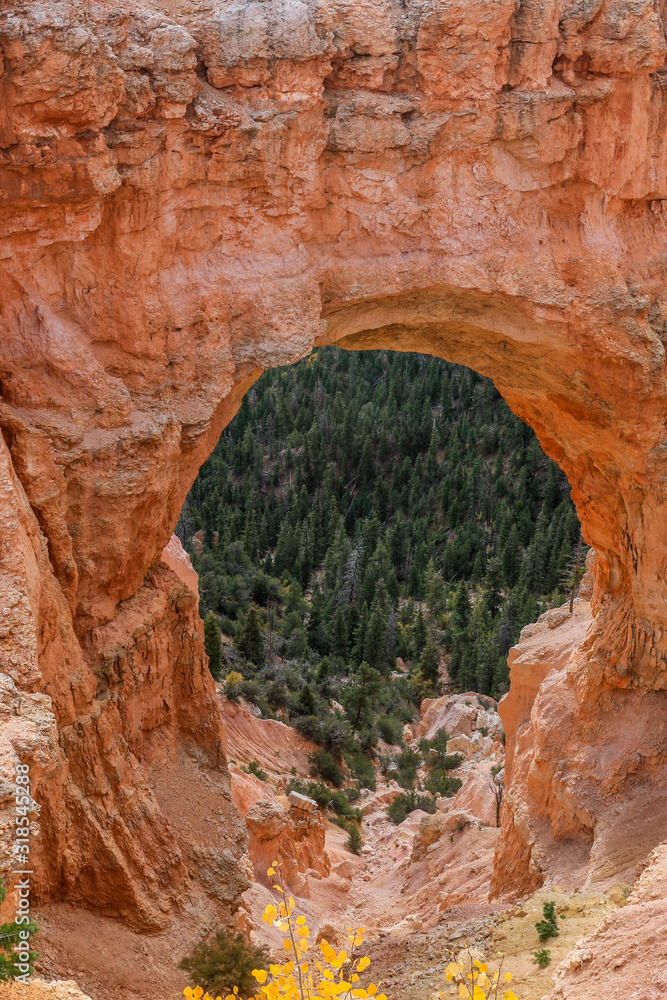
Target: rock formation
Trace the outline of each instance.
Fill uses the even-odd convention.
[[[294,773],[301,778],[309,777],[311,769],[309,755],[316,749],[316,745],[283,722],[273,719],[265,719],[252,714],[249,709],[258,710],[253,706],[232,702],[223,697],[220,702],[225,726],[229,760],[232,764],[232,782],[234,783],[235,764],[249,765],[254,763],[271,776],[276,787],[282,778],[283,784],[287,774]],[[252,775],[245,775],[246,783]]]
[[[505,778],[508,789],[503,806],[502,828],[493,887],[501,892],[511,885],[519,893],[530,892],[544,884],[603,891],[619,883],[634,883],[652,850],[664,840],[667,817],[663,804],[667,777],[667,723],[662,692],[602,687],[592,703],[580,697],[583,659],[591,623],[590,604],[576,599],[571,616],[568,607],[549,612],[523,630],[520,643],[510,651],[511,690],[499,706],[507,736]]]
[[[0,324],[0,654],[3,670],[23,693],[48,695],[59,738],[50,762],[32,759],[42,833],[35,893],[113,912],[148,929],[164,922],[199,870],[232,908],[242,887],[243,831],[230,806],[222,733],[193,594],[161,557],[196,472],[261,369],[293,362],[319,344],[421,350],[455,360],[488,375],[568,474],[586,538],[597,550],[592,622],[569,669],[567,696],[543,687],[545,727],[551,698],[561,706],[554,723],[573,724],[589,761],[609,745],[604,723],[621,697],[628,718],[640,703],[659,713],[667,683],[665,355],[667,320],[664,273],[667,190],[664,3],[600,0],[586,5],[537,0],[407,0],[182,0],[139,3],[24,0],[0,10]],[[216,836],[197,816],[205,807],[195,779],[204,774],[216,787],[224,818]],[[537,829],[522,818],[504,841],[509,870]],[[590,837],[587,813],[554,830],[556,841]],[[187,823],[168,788],[187,795]]]
[[[316,876],[327,878],[331,870],[331,862],[325,846],[325,824],[315,802],[305,796],[292,792],[288,798],[275,795],[269,783],[230,765],[232,800],[245,821],[249,836],[248,851],[253,867],[256,880],[270,888],[276,881],[267,876],[267,871],[275,861],[280,865],[281,875],[292,893],[307,898],[310,894],[306,872],[314,872]]]
[[[667,989],[667,973],[662,946],[667,920],[667,850],[664,845],[650,854],[649,863],[627,901],[627,906],[622,906],[606,917],[589,937],[577,942],[577,946],[558,967],[555,977],[556,987],[547,1000],[575,1000],[598,993],[611,1000],[623,1000],[634,990],[647,996],[662,997]]]

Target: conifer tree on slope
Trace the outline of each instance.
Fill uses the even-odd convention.
[[[216,680],[220,680],[222,672],[222,646],[219,627],[217,619],[213,612],[209,611],[204,622],[204,636],[205,648],[209,661],[209,668],[211,673]]]

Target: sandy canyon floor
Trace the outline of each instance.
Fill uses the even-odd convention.
[[[399,791],[395,782],[379,783],[376,792],[365,792],[357,805],[362,808],[364,845],[359,857],[346,848],[347,832],[318,814],[310,827],[295,826],[284,784],[292,776],[308,777],[310,743],[283,723],[254,717],[252,707],[219,700],[226,723],[233,799],[248,824],[255,879],[237,916],[237,924],[278,953],[282,937],[259,920],[264,908],[274,897],[265,877],[266,859],[275,852],[292,864],[298,909],[306,915],[314,935],[342,945],[349,925],[365,927],[373,973],[389,997],[429,1000],[441,990],[444,997],[457,994],[444,978],[446,965],[466,948],[493,964],[500,962],[514,974],[513,987],[520,1000],[536,1000],[551,994],[560,962],[571,968],[590,962],[592,955],[582,941],[624,903],[631,888],[620,884],[606,893],[566,892],[556,886],[511,904],[488,898],[498,832],[490,769],[504,761],[500,724],[496,711],[472,693],[445,697],[422,706],[422,722],[407,734],[415,742],[444,726],[466,755],[458,772],[464,785],[452,799],[441,800],[434,816],[415,809],[399,826],[388,821],[385,807]],[[140,935],[116,921],[78,909],[53,904],[41,910],[39,974],[48,980],[74,980],[77,985],[25,992],[26,998],[79,996],[77,987],[96,1000],[177,1000],[187,982],[176,966],[196,926],[198,935],[211,931],[192,913],[183,913],[180,924],[159,935]],[[532,958],[539,945],[535,924],[548,900],[555,900],[561,934],[548,942],[552,962],[540,970]],[[171,795],[182,798],[182,822],[217,822],[215,789],[211,790],[210,815],[201,815],[207,784],[203,775],[197,818],[190,815],[187,788],[175,782]],[[243,770],[254,760],[269,775],[265,782]],[[276,835],[274,817],[291,818]],[[10,997],[23,1000],[19,987],[12,986]]]

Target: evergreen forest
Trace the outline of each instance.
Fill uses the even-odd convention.
[[[264,714],[287,719],[322,746],[319,774],[332,771],[343,752],[354,773],[380,739],[400,747],[403,724],[412,721],[421,698],[447,690],[472,691],[498,699],[508,688],[507,654],[525,624],[567,599],[580,576],[585,553],[566,477],[543,453],[531,429],[510,411],[491,381],[463,367],[421,355],[324,348],[298,364],[262,374],[200,472],[185,503],[177,529],[199,575],[201,609],[212,673],[227,682],[228,695],[253,701]]]

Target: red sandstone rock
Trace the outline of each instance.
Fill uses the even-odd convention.
[[[310,895],[308,880],[302,874],[311,870],[326,878],[331,870],[331,862],[325,847],[325,826],[319,810],[304,810],[292,807],[286,808],[275,797],[257,801],[245,817],[250,836],[249,851],[257,880],[270,887],[276,881],[267,876],[267,872],[273,861],[278,861],[284,882],[295,894],[306,897]]]
[[[483,726],[493,739],[502,733],[502,725],[495,710],[496,704],[493,699],[479,696],[473,692],[456,695],[447,695],[437,699],[424,699],[420,708],[422,717],[416,737],[420,738],[433,739],[438,732],[443,729],[453,738],[461,736],[469,738]]]
[[[462,786],[451,801],[451,808],[455,810],[464,810],[474,816],[476,820],[494,827],[497,826],[497,803],[492,772],[492,766],[502,766],[502,760],[496,757],[481,762],[467,775],[464,770],[455,772],[464,782]]]
[[[498,706],[507,734],[505,777],[507,787],[494,875],[494,892],[524,893],[542,885],[603,890],[619,882],[634,882],[651,850],[664,839],[666,818],[663,806],[665,779],[664,749],[667,732],[660,693],[647,691],[640,695],[617,688],[602,688],[593,702],[581,699],[590,682],[583,644],[590,632],[590,611],[587,602],[577,600],[571,617],[566,607],[558,627],[551,627],[549,612],[523,630],[520,643],[510,651],[511,690]]]
[[[269,887],[276,882],[265,874],[274,860],[281,864],[281,872],[286,883],[295,894],[309,896],[308,879],[303,876],[309,871],[326,878],[331,871],[331,862],[325,846],[325,825],[315,803],[303,796],[291,795],[288,801],[282,796],[277,799],[270,785],[251,774],[247,774],[235,765],[229,765],[233,803],[245,821],[249,834],[248,850],[257,881]]]
[[[198,602],[198,576],[192,565],[189,557],[183,548],[177,536],[172,535],[170,540],[163,550],[161,558],[178,577],[181,581],[195,596]]]
[[[221,699],[221,707],[226,730],[229,759],[247,765],[255,762],[270,775],[274,784],[289,775],[293,767],[300,778],[309,777],[311,767],[308,757],[316,749],[315,744],[284,723],[271,719],[264,719],[251,714],[244,705]]]
[[[667,988],[667,973],[662,950],[667,919],[667,847],[663,844],[651,854],[648,866],[642,874],[627,902],[604,919],[592,935],[578,942],[576,947],[555,971],[555,988],[546,1000],[581,1000],[588,997],[603,996],[607,1000],[623,1000],[632,995],[661,998]]]
[[[259,801],[273,796],[273,792],[270,786],[253,774],[247,774],[234,764],[229,764],[232,800],[240,816],[244,819],[252,807]]]

